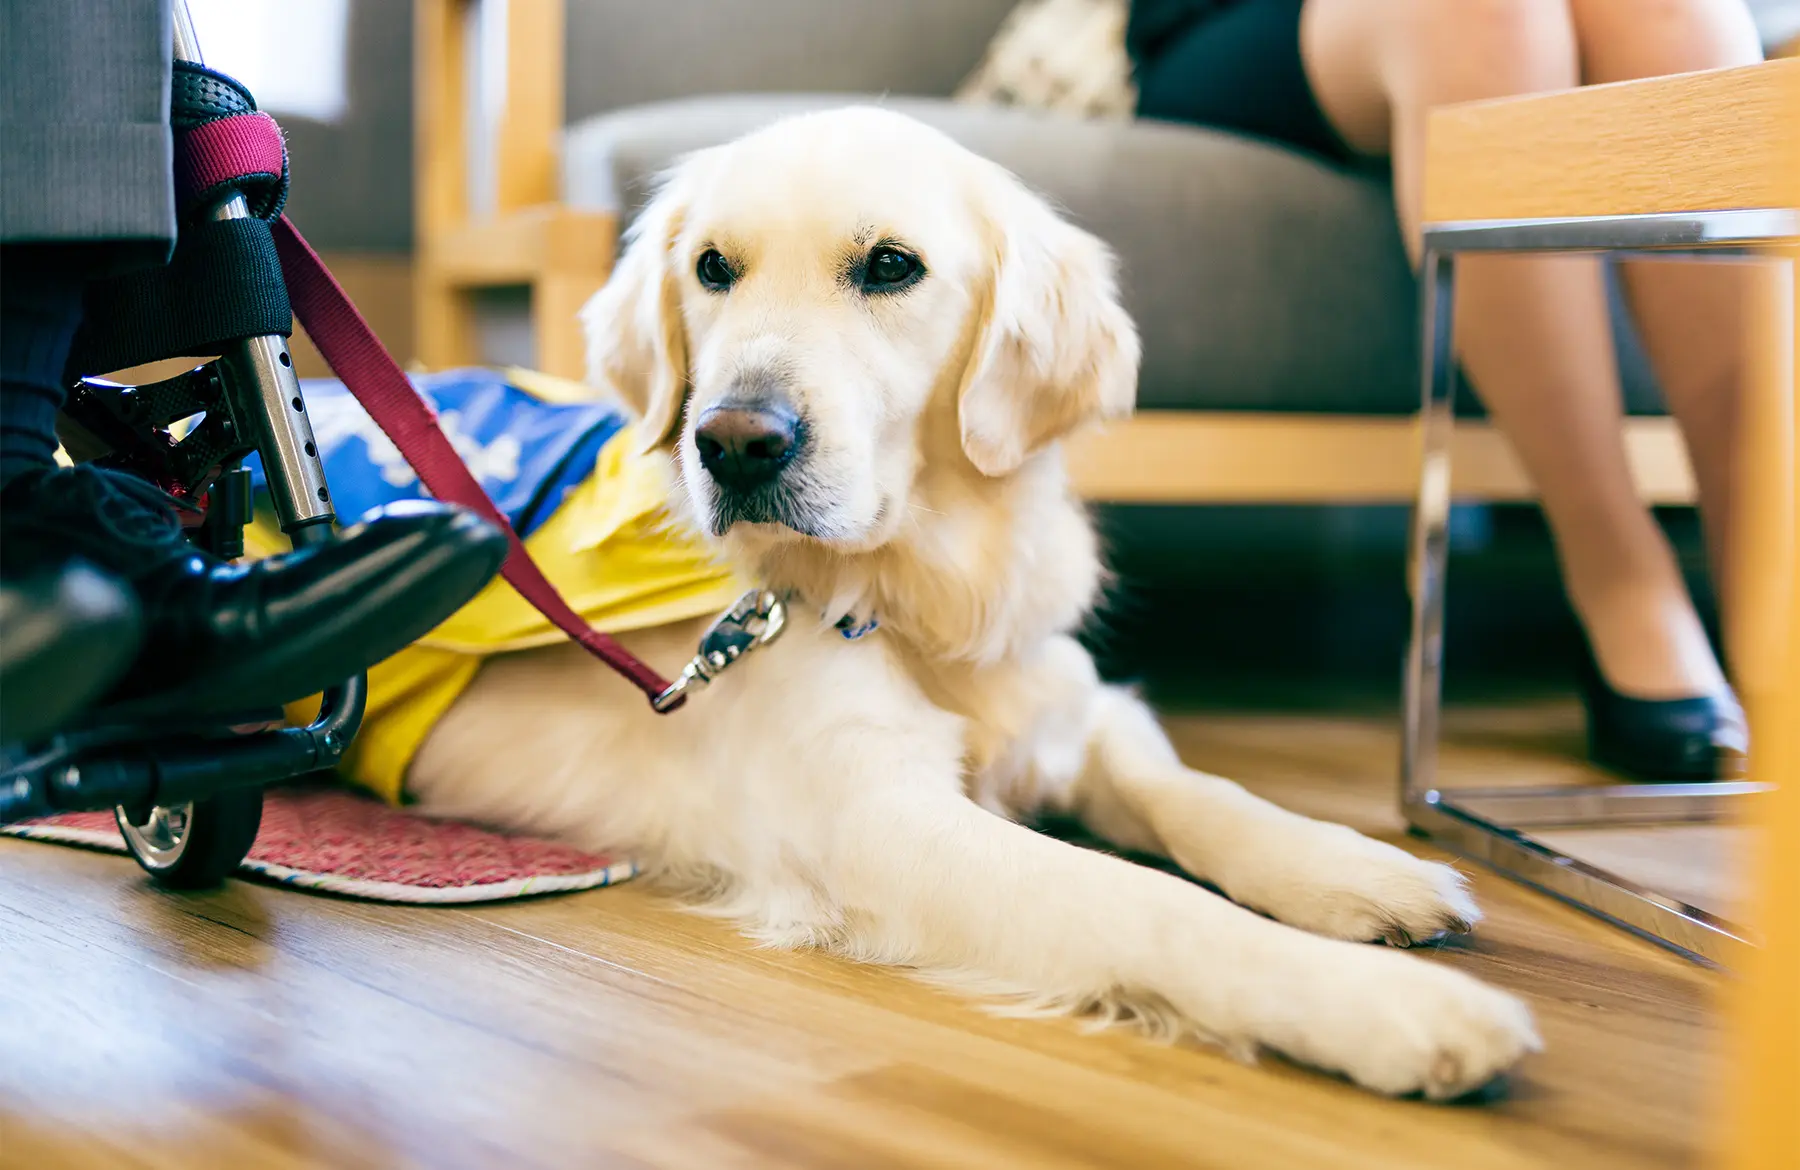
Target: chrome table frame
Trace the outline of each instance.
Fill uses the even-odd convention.
[[[1800,213],[1785,208],[1651,215],[1426,224],[1423,234],[1422,333],[1424,340],[1421,479],[1412,521],[1409,573],[1413,613],[1406,662],[1400,794],[1403,812],[1411,828],[1528,885],[1700,961],[1731,967],[1752,939],[1740,925],[1572,857],[1531,836],[1532,829],[1717,822],[1767,786],[1752,783],[1579,785],[1530,789],[1458,789],[1438,787],[1436,771],[1441,709],[1448,528],[1452,496],[1450,449],[1457,372],[1452,346],[1455,258],[1462,253],[1596,253],[1607,257],[1756,260],[1761,246],[1790,243],[1800,235]]]

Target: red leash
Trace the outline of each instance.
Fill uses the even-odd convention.
[[[661,706],[654,702],[670,684],[611,638],[595,630],[570,607],[544,575],[506,519],[466,467],[438,425],[436,414],[397,366],[333,276],[291,222],[284,216],[270,224],[293,311],[332,369],[438,500],[470,509],[507,533],[512,549],[501,574],[530,603],[570,637],[642,690],[662,714],[679,708],[686,700],[680,693]],[[264,113],[243,113],[205,123],[178,136],[176,183],[184,202],[191,202],[225,186],[251,180],[286,182],[286,148],[278,125]]]
[[[570,637],[655,700],[670,684],[611,638],[593,628],[574,611],[545,576],[510,525],[457,454],[438,424],[436,414],[386,351],[328,269],[285,215],[271,225],[294,313],[332,369],[438,500],[470,509],[504,531],[513,546],[501,575],[530,603]],[[679,708],[685,698],[657,708],[662,714]]]

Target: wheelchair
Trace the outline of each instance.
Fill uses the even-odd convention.
[[[254,506],[247,457],[259,457],[276,518],[296,549],[330,539],[337,519],[285,334],[292,328],[285,287],[271,297],[269,266],[233,268],[227,260],[188,277],[192,300],[130,307],[139,331],[172,325],[180,337],[162,337],[156,357],[217,352],[220,356],[163,381],[137,386],[84,376],[71,387],[58,428],[66,453],[146,478],[170,496],[193,543],[224,560],[240,558]],[[169,702],[147,721],[139,704],[90,710],[37,742],[0,746],[0,824],[63,812],[112,810],[131,857],[161,885],[189,889],[215,885],[248,855],[260,826],[264,787],[333,768],[355,737],[364,711],[366,675],[329,687],[314,720],[304,728],[287,726],[280,710],[244,711],[225,718],[187,719]],[[228,77],[204,68],[185,3],[175,0],[175,77],[172,118],[175,129],[257,109],[247,90]],[[285,153],[274,181],[220,183],[199,195],[199,215],[184,213],[172,268],[181,268],[191,223],[245,227],[278,214],[287,183]],[[195,348],[194,318],[221,311],[238,313],[236,336],[215,348]],[[278,302],[265,331],[242,336],[243,305],[265,305]],[[114,370],[152,359],[138,354],[140,360],[99,366]]]

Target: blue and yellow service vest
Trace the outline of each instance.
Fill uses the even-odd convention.
[[[586,387],[526,371],[473,369],[411,376],[416,387],[432,402],[451,441],[559,591],[597,630],[615,633],[713,614],[728,608],[747,587],[692,534],[672,523],[664,507],[670,485],[666,459],[641,453],[629,420],[614,404],[593,402]],[[484,659],[501,653],[556,644],[566,638],[503,580],[497,579],[427,636],[371,669],[368,714],[340,770],[390,802],[402,799],[407,769],[432,727],[476,676]],[[307,380],[302,387],[337,512],[345,524],[380,504],[426,496],[415,475],[339,381]],[[248,460],[258,491],[257,519],[245,535],[248,556],[269,555],[289,548],[269,510],[260,468]],[[289,719],[305,722],[317,708],[317,697],[290,707]]]

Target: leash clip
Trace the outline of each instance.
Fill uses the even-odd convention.
[[[786,607],[781,598],[768,590],[753,590],[742,596],[732,607],[713,622],[700,639],[699,651],[667,688],[652,699],[653,709],[660,713],[667,712],[686,698],[689,691],[702,688],[748,653],[775,640],[786,627]]]

